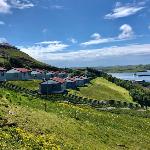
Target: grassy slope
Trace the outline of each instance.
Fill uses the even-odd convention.
[[[117,86],[117,85],[110,82],[103,78],[97,78],[93,80],[92,79],[91,84],[90,84],[86,87],[82,87],[78,89],[80,90],[71,90],[70,93],[73,93],[84,97],[91,98],[99,100],[118,100],[130,102],[132,101],[132,97],[130,96],[128,91],[121,87]]]
[[[5,47],[3,48],[0,44],[0,66],[3,66],[5,63],[5,67],[9,67],[7,68],[14,67],[26,67],[33,68],[50,69],[56,70],[59,68],[54,67],[38,61],[34,59],[27,54],[23,52],[18,49],[11,47]]]
[[[77,106],[73,106],[69,104],[60,103],[56,103],[46,102],[47,106],[47,112],[44,111],[44,101],[39,99],[35,99],[21,95],[21,94],[5,90],[0,88],[0,107],[1,123],[6,125],[0,128],[0,146],[4,149],[19,149],[23,148],[28,149],[42,149],[42,147],[45,149],[51,149],[52,147],[55,149],[63,149],[67,150],[74,149],[86,150],[115,149],[148,149],[150,146],[149,138],[150,140],[150,118],[139,117],[122,114],[117,114],[106,112],[99,112],[90,108],[85,108]],[[15,123],[15,127],[10,127],[9,123]],[[4,123],[3,117],[5,117],[7,123]]]
[[[43,80],[33,80],[29,81],[8,81],[8,82],[18,86],[26,88],[32,90],[38,90],[39,88],[39,83],[43,82],[41,81]]]

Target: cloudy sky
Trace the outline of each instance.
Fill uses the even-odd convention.
[[[106,66],[117,65],[140,64],[145,64],[150,63],[150,0],[97,0],[0,0],[0,42],[8,42],[20,48],[24,52],[41,61],[57,66],[61,67],[84,66]]]

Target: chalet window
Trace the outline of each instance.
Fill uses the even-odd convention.
[[[1,76],[4,76],[4,72],[1,72]]]
[[[17,72],[16,74],[15,72],[14,77],[18,78],[19,76]]]

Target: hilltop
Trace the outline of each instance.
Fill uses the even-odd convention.
[[[16,67],[16,68],[19,67],[33,68],[46,69],[58,70],[59,69],[53,66],[48,65],[39,61],[38,61],[31,57],[27,54],[23,52],[19,49],[14,46],[12,46],[6,43],[1,43],[0,46],[0,66],[3,66],[7,68]]]
[[[77,90],[70,90],[70,93],[80,96],[88,98],[91,98],[99,100],[118,100],[122,101],[133,102],[133,100],[129,93],[130,92],[125,89],[111,82],[110,82],[107,80],[101,77],[99,77],[94,79],[87,85],[88,86],[78,88]]]

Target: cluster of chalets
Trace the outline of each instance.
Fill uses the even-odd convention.
[[[69,73],[68,73],[64,71],[51,71],[36,69],[30,70],[32,69],[20,68],[13,68],[9,70],[7,70],[4,68],[0,67],[0,81],[17,81],[34,80],[42,80],[44,81],[40,83],[39,88],[41,90],[39,90],[41,94],[61,93],[62,93],[66,91],[66,89],[74,89],[78,87],[83,86],[89,82],[89,79],[85,76],[78,76],[70,77]]]

